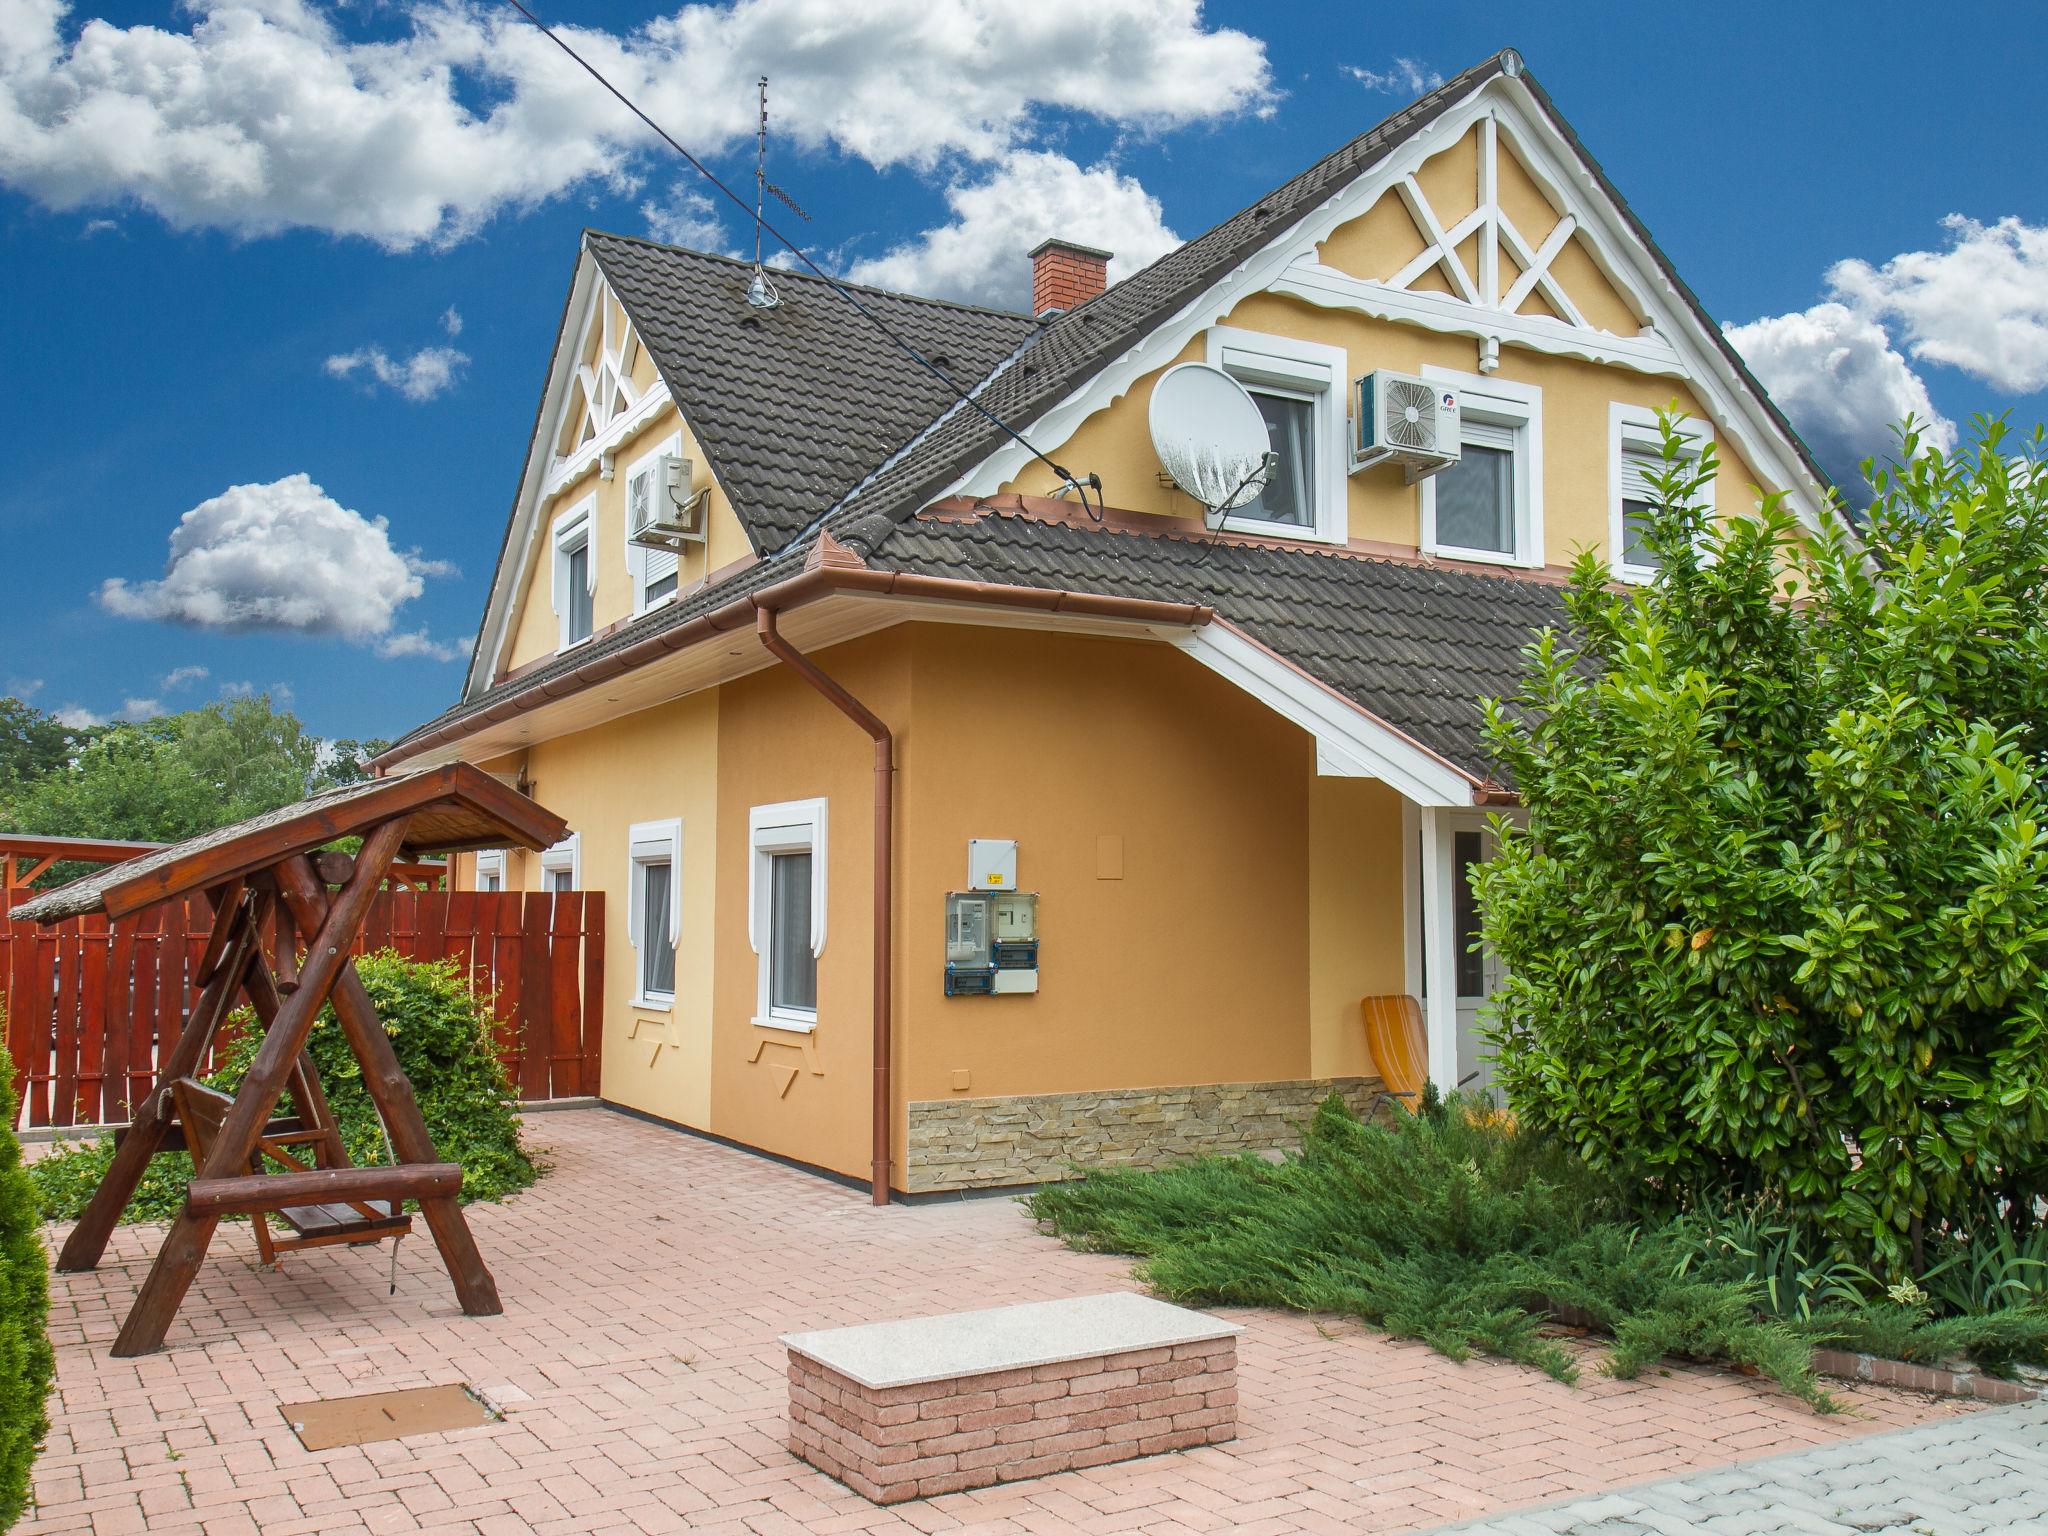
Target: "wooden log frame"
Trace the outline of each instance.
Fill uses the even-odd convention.
[[[363,785],[138,858],[133,873],[119,866],[17,906],[14,916],[49,923],[83,911],[129,911],[143,895],[204,889],[214,917],[196,978],[202,987],[99,1188],[59,1254],[60,1272],[92,1270],[152,1157],[172,1143],[175,1096],[198,1089],[189,1079],[237,1002],[245,996],[265,1032],[241,1084],[208,1136],[193,1182],[113,1347],[116,1357],[159,1350],[224,1214],[252,1214],[265,1262],[275,1256],[262,1224],[265,1213],[312,1208],[335,1214],[320,1243],[360,1242],[404,1228],[403,1202],[417,1201],[466,1315],[499,1315],[503,1304],[459,1206],[461,1168],[440,1160],[412,1090],[350,956],[374,897],[411,834],[428,851],[512,843],[538,850],[560,840],[567,830],[559,818],[465,764]],[[330,1002],[389,1136],[395,1162],[389,1167],[349,1167],[305,1046],[322,1007]],[[271,1119],[286,1089],[317,1134],[291,1135]],[[320,1167],[305,1166],[278,1146],[317,1141]],[[324,843],[349,834],[363,837],[354,856],[319,852]],[[285,1173],[259,1173],[258,1152],[286,1165]],[[261,936],[268,925],[279,934],[275,955],[266,955]],[[303,962],[292,954],[294,934],[307,940]],[[201,1142],[179,1128],[179,1140],[196,1149]]]

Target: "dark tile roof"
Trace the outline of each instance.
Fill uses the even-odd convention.
[[[1566,624],[1561,588],[1551,582],[1467,572],[1360,555],[1208,541],[1199,537],[1079,528],[1010,515],[967,522],[919,520],[901,526],[871,562],[878,567],[967,580],[1201,604],[1382,720],[1479,779],[1499,777],[1485,746],[1479,700],[1516,694],[1523,672],[1522,650],[1542,628]]]
[[[904,356],[874,325],[823,281],[805,274],[775,271],[780,306],[759,312],[744,302],[752,264],[615,235],[588,232],[587,245],[648,349],[759,553],[775,552],[809,527],[865,475],[943,411],[955,393]],[[1037,328],[1026,316],[850,286],[863,304],[965,386],[983,377]]]

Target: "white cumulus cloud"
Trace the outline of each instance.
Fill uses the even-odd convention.
[[[373,643],[391,634],[398,609],[422,593],[426,576],[444,574],[451,568],[393,548],[384,518],[369,518],[336,502],[302,472],[270,483],[233,486],[186,512],[171,535],[169,560],[162,579],[132,582],[118,577],[107,579],[97,592],[100,605],[117,615],[225,631],[272,631]]]
[[[1137,180],[1105,164],[1084,168],[1061,154],[1042,151],[1017,151],[1007,156],[984,178],[956,183],[945,192],[952,220],[874,258],[854,263],[847,275],[855,281],[929,295],[1017,309],[1028,308],[1032,288],[1028,251],[1052,235],[1113,252],[1108,278],[1114,282],[1181,243],[1164,221],[1161,205]]]
[[[540,33],[487,0],[399,0],[400,27],[374,40],[351,38],[316,0],[195,0],[182,28],[73,20],[63,0],[0,0],[0,182],[56,210],[139,203],[177,227],[216,227],[251,236],[302,226],[402,249],[463,239],[500,211],[528,208],[582,186],[633,191],[644,173],[647,132]],[[559,30],[601,71],[693,149],[712,153],[752,136],[756,110],[751,81],[770,76],[776,142],[928,170],[954,155],[992,161],[1027,141],[1045,109],[1069,110],[1143,133],[1270,107],[1274,92],[1264,44],[1241,31],[1207,25],[1198,0],[865,0],[736,0],[683,5],[625,32],[567,25]]]
[[[377,652],[380,657],[394,659],[417,657],[441,661],[468,660],[473,648],[473,640],[434,640],[424,626],[416,631],[393,634],[378,642]]]
[[[1444,84],[1443,74],[1403,55],[1395,58],[1385,71],[1377,71],[1354,65],[1342,66],[1342,72],[1371,92],[1419,96]]]
[[[1893,323],[1914,359],[1954,367],[2000,389],[2019,395],[2048,388],[2048,226],[2033,226],[2012,215],[1987,225],[1957,213],[1943,220],[1951,241],[1946,250],[1903,252],[1877,267],[1856,258],[1839,262],[1827,273],[1832,295],[1861,313]]]
[[[193,664],[175,667],[160,680],[160,688],[167,692],[176,691],[197,682],[207,679],[210,675],[210,671],[206,666]]]
[[[409,355],[395,360],[380,346],[373,344],[350,352],[329,356],[322,367],[330,377],[345,379],[361,375],[375,384],[390,388],[408,400],[418,403],[429,401],[452,388],[470,358],[453,347],[437,346],[423,348]]]
[[[1898,444],[1892,428],[1909,414],[1923,425],[1923,438],[1945,450],[1955,445],[1955,427],[1935,409],[1924,382],[1876,321],[1832,300],[1801,311],[1725,328],[1729,339],[1792,422],[1823,469],[1848,496],[1860,482],[1859,463],[1865,456],[1882,460],[1895,455]]]
[[[719,252],[724,251],[727,244],[724,227],[713,199],[704,192],[676,184],[664,198],[642,201],[640,212],[650,238],[661,243]]]

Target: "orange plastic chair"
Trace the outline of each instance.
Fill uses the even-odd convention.
[[[1388,1094],[1407,1102],[1411,1108],[1418,1105],[1427,1077],[1426,1037],[1421,1003],[1410,995],[1365,996],[1361,1004],[1368,1050]]]

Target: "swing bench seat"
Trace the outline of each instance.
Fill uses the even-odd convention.
[[[330,1125],[320,1124],[260,1138],[250,1173],[190,1182],[186,1208],[195,1215],[247,1214],[255,1218],[259,1250],[265,1264],[284,1252],[337,1244],[364,1245],[400,1238],[411,1232],[412,1217],[403,1210],[403,1201],[455,1195],[461,1186],[461,1167],[448,1163],[412,1164],[389,1167],[307,1166],[284,1148],[310,1144],[319,1152],[339,1148]],[[172,1084],[171,1100],[197,1163],[204,1165],[233,1099],[189,1077]],[[292,1236],[271,1236],[263,1222],[273,1215],[291,1230]],[[287,1172],[266,1174],[259,1169],[264,1154],[285,1165]]]

